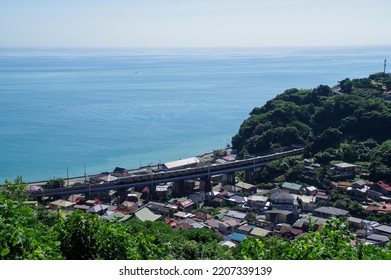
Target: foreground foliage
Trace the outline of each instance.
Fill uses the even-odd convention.
[[[223,246],[217,244],[220,239],[213,231],[207,229],[173,230],[167,225],[161,222],[142,222],[134,219],[129,222],[124,223],[101,221],[94,215],[77,211],[65,217],[58,211],[51,214],[43,214],[40,206],[26,206],[20,199],[24,197],[23,192],[24,185],[18,181],[14,183],[8,182],[8,187],[0,190],[0,259],[55,259],[88,260],[103,259],[107,260],[126,259],[185,259],[189,260],[206,259],[282,259],[290,260],[303,259],[391,259],[391,254],[389,246],[384,248],[360,244],[352,246],[352,236],[348,233],[346,225],[342,220],[333,220],[323,228],[322,232],[311,232],[293,241],[286,241],[280,238],[268,238],[260,239],[248,238],[234,249]]]

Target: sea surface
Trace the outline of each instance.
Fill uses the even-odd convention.
[[[345,78],[360,78],[383,70],[384,59],[391,61],[391,47],[372,47],[367,48],[283,49],[26,49],[0,49],[0,121],[0,182],[20,176],[27,182],[70,176],[83,175],[85,167],[87,174],[111,171],[118,166],[130,169],[193,156],[227,146],[250,111],[288,88],[313,88],[321,84],[332,86]]]

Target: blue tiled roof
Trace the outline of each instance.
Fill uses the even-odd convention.
[[[235,233],[233,233],[227,236],[233,241],[240,242],[244,241],[247,236],[247,235],[239,233],[233,232]]]

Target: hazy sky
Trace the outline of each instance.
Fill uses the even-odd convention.
[[[0,0],[0,47],[248,47],[323,46],[384,45],[391,45],[391,0],[385,0],[220,0],[39,0]]]

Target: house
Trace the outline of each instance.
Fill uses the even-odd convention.
[[[196,220],[201,221],[205,221],[210,218],[211,218],[211,215],[206,213],[206,212],[202,210],[198,210],[192,213],[194,214]]]
[[[256,218],[255,222],[255,226],[263,228],[269,230],[273,230],[275,226],[273,222],[269,221],[266,220],[266,216],[264,215],[257,215]]]
[[[255,194],[250,196],[249,196],[245,205],[246,206],[253,210],[264,210],[268,205],[268,198],[259,194]]]
[[[225,204],[225,202],[223,198],[215,197],[212,202],[212,206],[217,207],[223,207]]]
[[[179,220],[181,220],[189,218],[193,218],[194,216],[193,214],[181,211],[177,211],[179,212],[174,213],[174,217],[178,219]]]
[[[230,219],[220,223],[219,226],[219,231],[223,233],[223,234],[232,233],[234,230],[239,224],[236,220],[232,219]]]
[[[305,233],[304,232],[303,230],[291,227],[283,226],[278,231],[277,230],[275,235],[283,237],[286,240],[292,240],[301,236]]]
[[[302,212],[312,212],[317,206],[316,199],[314,196],[300,195],[294,195],[295,198],[298,202],[301,208]]]
[[[382,246],[386,244],[390,241],[388,237],[383,235],[375,234],[371,234],[367,236],[366,241],[365,243],[368,244],[368,243],[370,244]]]
[[[391,211],[391,204],[382,204],[384,205],[376,206],[370,206],[366,207],[365,211],[372,212],[387,212]]]
[[[387,236],[391,236],[391,226],[384,225],[380,225],[376,227],[374,227],[373,231],[374,233],[383,235]]]
[[[350,212],[339,208],[331,207],[327,207],[323,206],[313,210],[313,214],[314,216],[323,218],[328,219],[334,216],[335,217],[347,217],[347,216],[349,213]]]
[[[73,202],[77,203],[75,204],[80,204],[85,202],[85,195],[79,194],[73,194],[75,195],[70,195],[67,200]]]
[[[222,186],[221,185],[220,194],[226,193],[239,194],[243,193],[242,192],[242,189],[237,187],[236,185],[228,185],[230,184]]]
[[[229,210],[226,214],[225,212],[225,216],[233,218],[239,220],[244,221],[242,220],[246,220],[245,219],[247,215],[248,214],[237,211],[233,210]]]
[[[352,199],[360,201],[364,201],[367,199],[368,193],[370,189],[369,187],[364,180],[359,180],[355,182],[349,187],[347,189],[348,194],[350,195]]]
[[[376,191],[372,189],[371,188],[368,192],[368,198],[373,200],[374,201],[381,201],[383,196],[383,193]]]
[[[129,201],[125,201],[119,205],[119,208],[122,210],[130,211],[131,212],[135,212],[138,208],[138,204],[134,202]]]
[[[289,193],[285,191],[280,190],[276,189],[278,190],[273,191],[271,195],[272,208],[277,210],[281,210],[298,211],[299,207],[299,205],[297,201],[292,194]]]
[[[86,211],[93,214],[103,215],[106,212],[109,207],[109,205],[102,204],[99,204],[92,206]]]
[[[327,202],[330,200],[330,196],[325,193],[327,192],[319,191],[318,191],[315,197],[315,201],[318,202],[322,201]]]
[[[227,247],[232,248],[236,247],[236,244],[231,241],[225,240],[227,241],[220,241],[218,244],[218,245],[223,246],[229,246]]]
[[[178,208],[183,211],[188,212],[190,212],[194,210],[194,204],[192,200],[191,199],[181,198],[183,199],[178,199]]]
[[[122,219],[125,215],[119,212],[115,211],[110,211],[110,214],[108,210],[106,213],[101,216],[100,215],[100,220],[105,221],[113,221],[117,220],[117,221]],[[129,217],[131,216],[129,215],[128,215]]]
[[[236,232],[245,234],[249,235],[251,231],[252,231],[254,227],[250,226],[246,224],[247,225],[242,225],[238,227],[235,231]]]
[[[196,157],[190,157],[192,158],[188,158],[170,162],[164,163],[162,166],[162,170],[164,171],[171,170],[175,170],[180,169],[189,168],[197,166],[200,162],[198,158]]]
[[[348,177],[353,176],[357,173],[356,172],[358,166],[356,165],[343,162],[342,163],[334,164],[332,169],[335,175],[341,177]]]
[[[247,235],[235,232],[233,233],[231,233],[231,234],[224,237],[225,240],[239,242],[239,243],[244,241],[248,236]]]
[[[205,224],[209,226],[209,227],[213,229],[217,229],[217,231],[220,227],[220,225],[222,222],[215,219],[209,219],[205,221]]]
[[[200,223],[190,218],[185,218],[187,219],[179,220],[177,222],[177,228],[184,224],[186,224],[190,225],[190,228],[201,229],[206,227],[206,224]]]
[[[171,197],[172,189],[171,185],[158,185],[155,190],[156,194],[156,197],[159,199],[167,199],[170,195]]]
[[[303,185],[294,183],[286,182],[284,182],[281,187],[283,189],[289,192],[289,193],[300,194],[304,192],[305,188],[304,189]]]
[[[86,205],[91,206],[99,204],[101,204],[101,201],[97,200],[87,200],[85,203]]]
[[[391,196],[391,184],[387,183],[383,181],[378,181],[377,183],[373,184],[371,189],[373,189],[375,191],[381,192],[383,194],[387,196]]]
[[[206,196],[205,192],[195,192],[197,193],[193,193],[187,196],[187,198],[193,201],[194,202],[201,203],[205,201],[206,200]]]
[[[255,185],[243,182],[237,182],[239,183],[235,184],[235,187],[240,190],[241,193],[248,193],[246,194],[256,193],[257,189],[257,187]]]
[[[69,210],[73,209],[73,207],[77,203],[66,200],[58,199],[58,200],[50,202],[49,207],[51,209],[55,209],[60,208],[65,210]]]
[[[83,204],[77,204],[73,206],[74,210],[80,210],[84,212],[87,212],[88,210],[91,206]]]
[[[234,206],[242,205],[246,203],[247,201],[247,197],[239,196],[241,195],[234,195],[230,197],[225,199],[227,205]]]
[[[308,195],[316,195],[318,191],[318,189],[317,188],[313,186],[310,186],[305,188],[305,193]]]
[[[270,231],[262,228],[256,227],[254,227],[250,233],[250,235],[257,237],[266,237],[271,235],[273,233]]]
[[[150,202],[145,206],[154,213],[161,216],[171,218],[173,217],[173,210],[169,208],[167,208],[165,204],[156,202]]]
[[[266,220],[275,223],[273,224],[283,223],[290,224],[290,225],[297,221],[297,220],[299,217],[298,213],[296,212],[289,211],[285,210],[268,210],[270,211],[265,211],[266,219]]]
[[[142,221],[156,221],[162,218],[162,216],[160,215],[155,214],[146,207],[145,207],[138,209],[134,214],[134,216],[138,219]]]
[[[347,222],[348,220],[348,224],[352,227],[356,228],[357,229],[361,229],[362,227],[362,225],[363,219],[354,217],[348,217]]]
[[[308,216],[300,219],[293,223],[292,228],[299,229],[304,231],[308,231],[310,228],[311,227],[316,230],[320,231],[325,224],[327,223],[328,219],[312,216]]]

